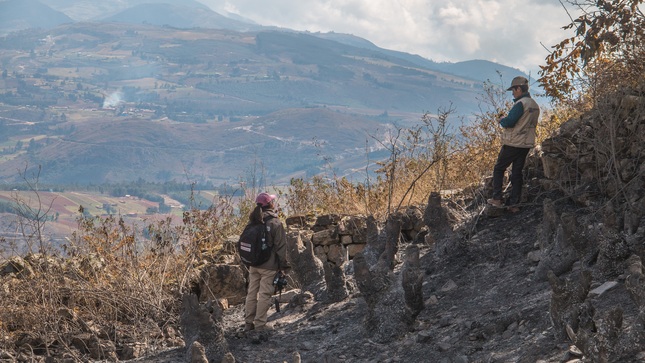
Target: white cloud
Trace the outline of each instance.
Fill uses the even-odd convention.
[[[449,61],[454,62],[475,59],[485,59],[501,63],[528,72],[536,73],[548,53],[544,46],[549,47],[569,35],[560,28],[568,23],[569,18],[557,0],[524,1],[510,0],[343,0],[239,0],[224,2],[217,0],[200,0],[218,12],[233,12],[264,25],[273,25],[298,30],[347,33],[362,37],[384,48],[417,54],[436,61]]]

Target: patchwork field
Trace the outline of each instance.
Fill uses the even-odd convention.
[[[53,240],[63,240],[74,232],[78,227],[79,210],[81,205],[87,214],[94,216],[108,216],[106,208],[110,209],[112,214],[119,216],[123,219],[126,225],[135,228],[140,228],[170,216],[178,223],[182,220],[182,204],[164,195],[165,203],[172,207],[169,214],[151,214],[147,212],[149,208],[159,207],[158,203],[132,196],[112,197],[96,193],[43,191],[38,193],[13,190],[15,191],[0,191],[0,203],[11,203],[23,206],[22,210],[30,210],[34,215],[44,216],[45,224],[45,234]],[[0,235],[6,239],[22,240],[20,224],[30,224],[29,220],[12,213],[0,213]],[[214,195],[214,192],[202,192],[208,195]]]

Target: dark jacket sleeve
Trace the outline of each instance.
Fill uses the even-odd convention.
[[[502,118],[500,121],[500,125],[504,128],[510,128],[514,127],[523,114],[524,112],[524,108],[522,102],[516,102],[511,109],[506,117]]]
[[[286,232],[284,227],[281,221],[276,218],[272,220],[277,222],[272,229],[273,245],[274,252],[277,258],[278,269],[284,271],[285,273],[290,270],[290,266],[287,260],[286,253]]]

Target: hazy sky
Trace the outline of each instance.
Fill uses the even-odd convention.
[[[223,14],[227,12],[235,13],[263,25],[273,25],[298,30],[347,33],[364,38],[381,47],[420,55],[431,60],[453,62],[476,59],[485,59],[520,69],[535,78],[541,64],[548,53],[544,46],[548,48],[571,34],[560,29],[570,21],[559,0],[271,0],[198,0]]]

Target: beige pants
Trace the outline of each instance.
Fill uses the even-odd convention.
[[[245,304],[245,323],[249,324],[253,322],[255,329],[265,327],[267,320],[267,314],[268,310],[271,305],[271,297],[274,291],[273,281],[276,271],[253,267],[249,267],[249,284]]]

